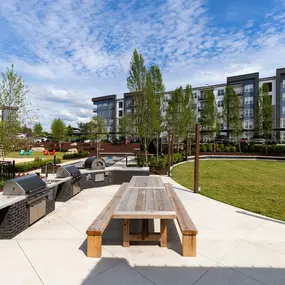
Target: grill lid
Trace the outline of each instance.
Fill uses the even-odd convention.
[[[4,186],[3,191],[3,195],[14,195],[12,196],[21,195],[30,195],[35,194],[45,189],[46,188],[46,184],[38,175],[34,174],[24,176],[15,178],[7,181]]]
[[[80,176],[81,173],[80,172],[78,168],[74,165],[66,165],[68,166],[63,166],[58,168],[56,176],[57,178],[74,177]]]
[[[84,167],[85,168],[94,170],[99,169],[97,170],[101,169],[105,169],[106,166],[105,163],[104,159],[100,158],[97,158],[93,156],[94,157],[89,157],[85,160]]]

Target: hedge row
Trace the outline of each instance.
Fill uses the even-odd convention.
[[[15,171],[16,173],[21,172],[26,172],[31,170],[38,169],[45,165],[48,161],[53,163],[55,161],[50,159],[48,160],[43,160],[39,158],[35,158],[34,161],[21,163],[17,163],[15,166]],[[56,161],[57,164],[61,163],[61,159],[59,158],[57,158]]]
[[[73,153],[71,154],[67,153],[63,155],[63,159],[71,159],[84,158],[89,156],[89,152],[87,151],[81,151],[83,152]]]
[[[237,150],[236,146],[227,145],[221,144],[216,144],[215,147],[215,151],[218,152],[236,152]],[[200,145],[200,152],[212,152],[214,151],[213,146],[212,144],[202,144],[204,145]]]

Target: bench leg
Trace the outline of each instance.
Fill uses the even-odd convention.
[[[160,231],[161,235],[160,244],[161,247],[166,247],[167,245],[167,220],[165,219],[161,219],[160,222]]]
[[[87,238],[87,256],[90,257],[101,257],[102,249],[102,236],[98,235],[88,235]]]
[[[130,243],[129,241],[130,225],[130,221],[129,219],[125,219],[123,225],[123,247],[129,247]]]
[[[192,234],[194,235],[182,235],[182,255],[184,256],[188,256],[195,257],[196,255],[196,235]]]

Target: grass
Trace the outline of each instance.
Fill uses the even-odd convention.
[[[260,214],[285,221],[285,212],[284,208],[285,202],[285,162],[263,161],[200,161],[199,178],[199,186],[201,189],[201,194],[219,201],[244,209]],[[190,189],[194,189],[193,182],[194,163],[186,163],[173,168],[172,173],[174,179],[182,185]]]
[[[19,155],[19,152],[11,152],[7,154],[6,158],[38,158],[49,159],[53,159],[53,155],[43,155],[43,152],[32,152],[32,155]],[[62,152],[56,152],[56,154],[55,154],[57,158],[61,158],[61,160],[64,153]]]

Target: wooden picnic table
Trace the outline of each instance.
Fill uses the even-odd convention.
[[[148,176],[144,177],[134,176],[131,180],[116,208],[112,217],[114,219],[124,219],[123,242],[123,246],[129,246],[129,241],[160,241],[160,245],[164,247],[167,245],[167,219],[175,219],[176,215],[175,210],[170,200],[164,185],[160,177],[150,177]],[[148,231],[148,219],[160,219],[161,228],[160,233],[153,233]],[[142,219],[142,231],[139,233],[130,233],[130,219]]]
[[[173,189],[171,184],[163,182],[160,176],[133,176],[129,183],[123,183],[115,195],[93,222],[86,231],[87,235],[87,257],[100,257],[102,250],[102,236],[104,231],[111,219],[123,219],[123,246],[128,247],[131,241],[159,241],[162,247],[167,247],[167,220],[176,218],[178,222],[182,235],[182,256],[196,256],[196,236],[198,232],[195,226],[181,201]],[[160,219],[160,233],[149,232],[148,223],[149,219]],[[134,233],[130,233],[130,220],[142,220],[142,228],[141,232]]]

